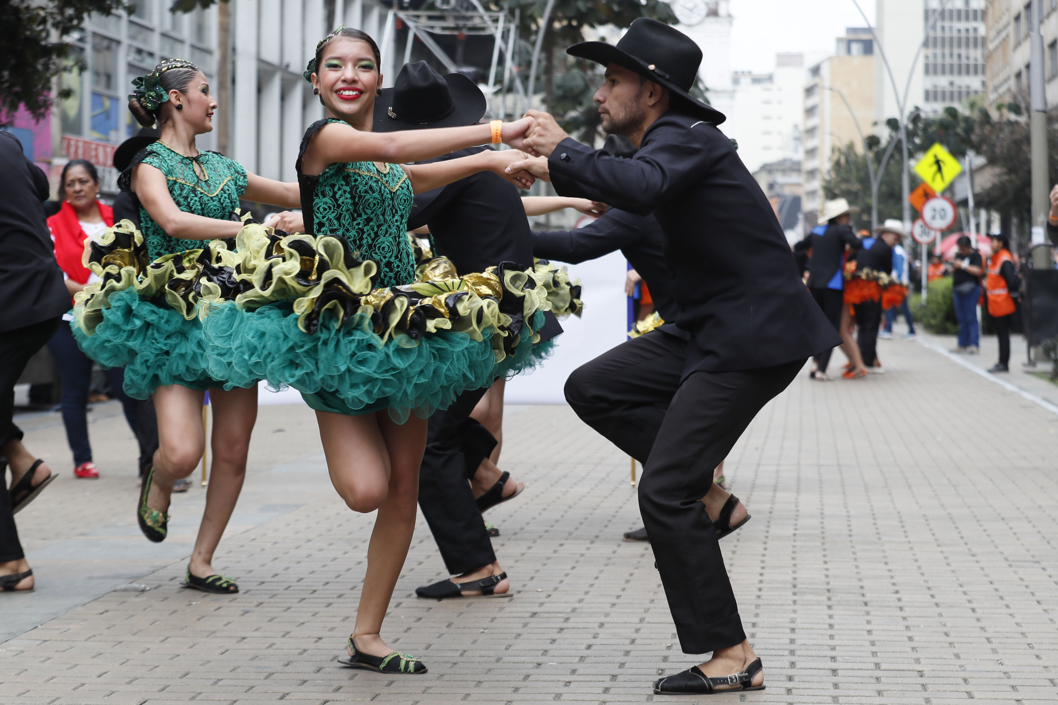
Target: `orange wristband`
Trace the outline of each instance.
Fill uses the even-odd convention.
[[[490,122],[491,136],[491,140],[492,144],[500,144],[502,141],[502,130],[503,120],[493,120]]]

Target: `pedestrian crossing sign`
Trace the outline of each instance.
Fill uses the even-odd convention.
[[[957,159],[938,142],[934,144],[918,162],[915,167],[915,171],[938,195],[961,173],[962,168]]]

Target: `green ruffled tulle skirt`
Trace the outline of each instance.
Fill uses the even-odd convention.
[[[421,255],[416,282],[408,286],[374,289],[375,263],[356,259],[341,240],[332,237],[288,236],[251,224],[239,234],[235,253],[219,242],[210,242],[202,249],[146,264],[140,234],[125,220],[86,250],[86,264],[102,278],[76,298],[74,333],[84,352],[105,366],[125,365],[126,392],[143,399],[158,386],[177,384],[197,389],[250,387],[263,380],[274,388],[296,388],[314,409],[353,416],[385,410],[400,423],[413,413],[423,417],[449,405],[462,391],[490,385],[496,379],[531,370],[548,355],[555,341],[538,342],[546,310],[562,315],[580,312],[579,285],[546,261],[524,270],[507,263],[486,273],[458,277],[448,260]]]

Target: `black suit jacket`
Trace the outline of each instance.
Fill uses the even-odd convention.
[[[638,152],[632,159],[613,158],[568,138],[560,143],[548,160],[552,182],[559,194],[596,199],[627,211],[643,214],[653,212],[665,235],[667,268],[674,274],[674,294],[680,310],[676,324],[691,336],[683,375],[697,370],[726,371],[765,368],[809,357],[840,343],[840,339],[798,276],[794,257],[767,198],[738,157],[731,142],[715,126],[671,109],[647,129]]]
[[[24,155],[20,142],[10,133],[0,131],[0,215],[0,296],[0,334],[57,317],[70,309],[70,298],[64,283],[64,278],[54,256],[54,247],[47,224],[43,203],[49,196],[49,184],[46,175]]]
[[[580,228],[570,231],[536,231],[532,232],[534,256],[574,264],[601,257],[619,249],[649,287],[655,308],[665,321],[676,321],[678,310],[673,291],[673,280],[665,265],[664,236],[657,220],[652,216],[637,215],[612,208],[596,220]]]
[[[531,232],[518,189],[492,172],[480,172],[437,189],[415,195],[413,207],[407,226],[410,231],[427,224],[438,255],[447,256],[460,274],[484,271],[487,267],[504,262],[513,262],[525,268],[531,267],[534,261]],[[545,325],[538,331],[543,342],[563,332],[555,316],[547,312]],[[483,151],[486,147],[474,147],[424,162],[431,163],[465,156]]]
[[[891,274],[893,267],[893,250],[880,238],[876,238],[873,244],[869,249],[865,248],[856,252],[852,258],[856,260],[858,269],[863,269],[868,268],[881,273]]]
[[[862,247],[862,242],[848,225],[828,224],[822,236],[811,232],[807,239],[813,253],[808,263],[809,278],[807,283],[810,288],[826,288],[829,283],[842,265],[842,257],[845,252],[846,245],[850,245],[854,251]]]
[[[130,220],[138,230],[140,227],[140,205],[137,197],[129,191],[120,191],[112,205],[114,221],[116,223],[122,220]]]

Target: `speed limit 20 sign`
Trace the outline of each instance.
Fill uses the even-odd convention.
[[[926,201],[922,208],[922,220],[927,227],[933,230],[942,232],[948,229],[955,223],[957,210],[954,202],[945,197],[935,196]]]

